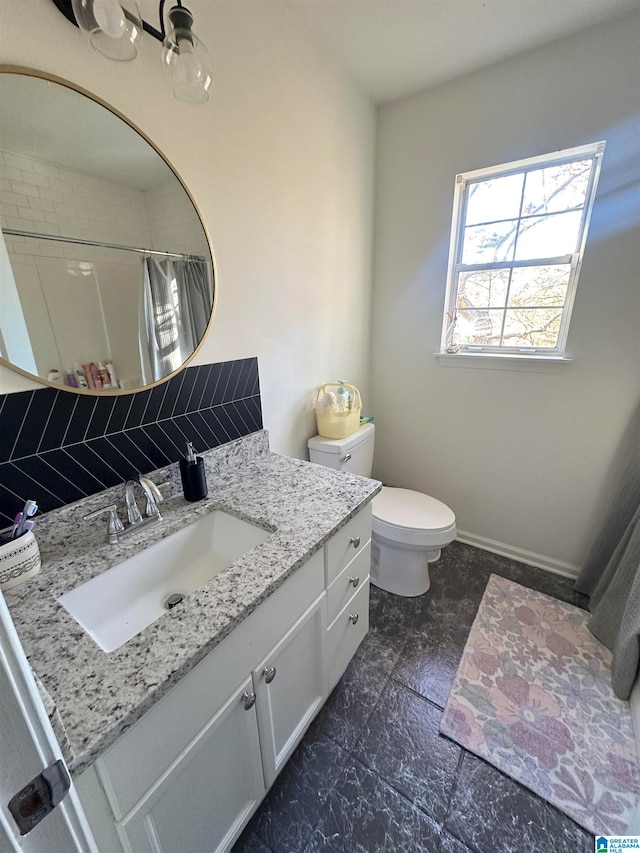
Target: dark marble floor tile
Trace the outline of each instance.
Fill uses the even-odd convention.
[[[441,843],[439,853],[472,853],[472,851],[464,844],[444,830],[442,830]]]
[[[412,598],[403,597],[384,591],[371,584],[370,591],[370,625],[381,637],[393,639],[407,635],[420,627],[424,618],[423,596]]]
[[[388,679],[386,674],[366,661],[357,658],[352,660],[347,669],[313,723],[309,730],[312,735],[328,737],[346,749],[350,749],[361,734],[365,723],[372,711]]]
[[[386,636],[380,633],[375,626],[370,626],[369,631],[356,652],[355,659],[367,665],[372,665],[387,674],[391,673],[401,655],[406,639],[405,633],[399,633],[395,636]]]
[[[439,717],[490,574],[494,573],[582,607],[586,600],[573,591],[571,580],[456,542],[444,549],[440,560],[430,567],[432,587],[425,595],[408,599],[371,587],[370,630],[345,674],[236,845],[232,853],[297,853],[323,851],[358,853],[414,853],[520,853],[551,848],[557,853],[592,853],[592,836],[524,787],[438,734]]]
[[[335,788],[326,804],[326,814],[313,833],[304,853],[412,853],[438,853],[440,842],[440,828],[376,775],[354,759],[352,766],[348,766],[337,781]]]
[[[444,821],[455,779],[461,751],[453,742],[439,735],[440,711],[421,697],[394,682],[389,682],[380,697],[379,701],[364,728],[362,737],[355,746],[354,753],[363,763],[438,823]]]
[[[491,561],[485,562],[484,557],[487,553],[458,542],[454,542],[442,550],[440,560],[430,565],[431,588],[428,594],[433,599],[443,599],[451,602],[473,600],[479,603],[490,575],[495,569]]]
[[[519,853],[523,851],[552,850],[556,853],[592,853],[594,847],[593,836],[555,808],[491,766],[465,751],[445,828],[478,853]]]
[[[586,597],[574,591],[572,580],[509,558],[466,545],[455,541],[443,551],[440,560],[431,567],[432,585],[434,597],[441,597],[451,600],[462,598],[480,598],[491,573],[500,575],[528,587],[573,604],[579,607],[586,608],[588,601]]]
[[[259,837],[273,853],[296,853],[303,850],[313,830],[324,814],[324,805],[345,763],[350,757],[333,741],[308,733],[290,759],[249,824],[248,829]]]
[[[467,625],[451,619],[432,620],[428,626],[405,643],[400,656],[391,673],[391,677],[442,708],[443,709],[459,664],[469,631]]]
[[[232,853],[272,853],[270,849],[256,834],[250,827],[247,827],[238,839],[232,849]]]

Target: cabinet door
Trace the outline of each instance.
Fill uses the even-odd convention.
[[[257,696],[257,708],[264,777],[268,789],[295,748],[315,714],[326,698],[325,683],[323,676],[323,634],[326,621],[326,598],[323,593],[299,619],[253,673],[254,690]]]
[[[192,742],[118,828],[126,850],[136,853],[198,853],[228,850],[265,792],[262,772],[255,705],[252,698],[252,681],[249,677]]]

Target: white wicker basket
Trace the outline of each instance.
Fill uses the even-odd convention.
[[[37,574],[42,566],[38,544],[31,530],[26,533],[0,546],[0,589],[5,591],[19,585]]]

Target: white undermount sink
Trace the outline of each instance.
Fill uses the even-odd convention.
[[[185,596],[198,589],[250,550],[265,541],[271,532],[219,510],[215,510],[58,598],[59,602],[105,652],[114,651],[167,612],[167,601],[171,595]],[[189,606],[184,602],[175,606],[180,607]]]

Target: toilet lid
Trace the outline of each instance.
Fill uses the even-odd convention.
[[[444,530],[455,524],[455,515],[451,509],[439,500],[424,494],[410,490],[397,488],[383,487],[381,491],[373,500],[373,517],[385,523],[400,528],[420,530]]]

